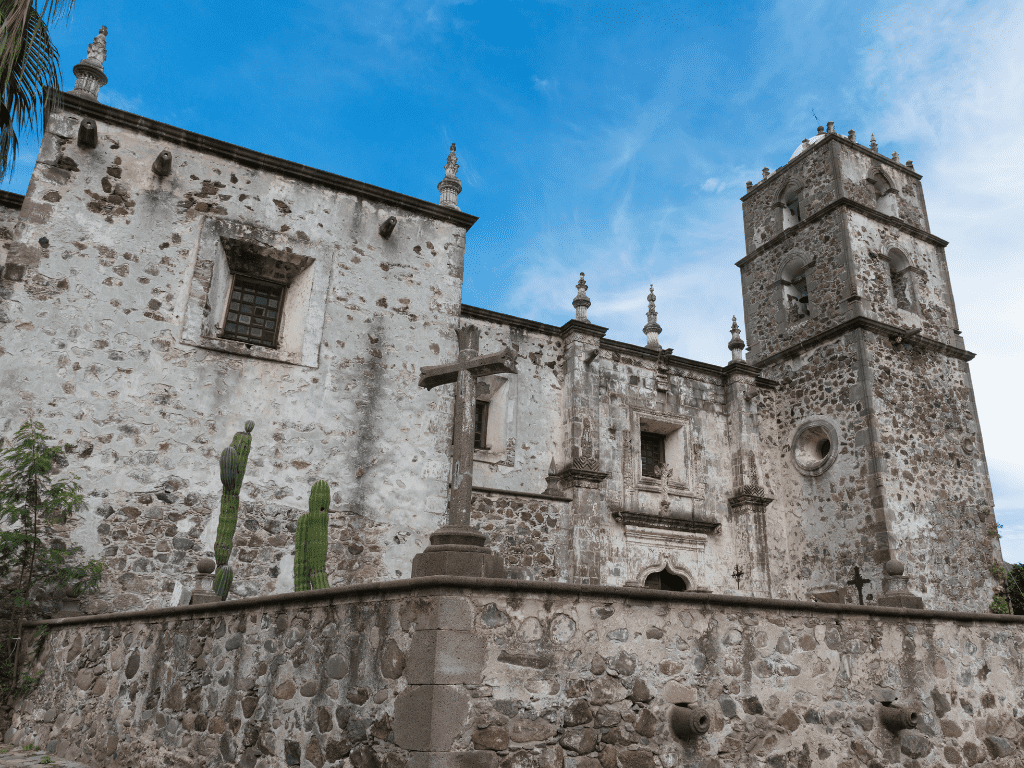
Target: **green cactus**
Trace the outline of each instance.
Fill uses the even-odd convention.
[[[214,578],[213,590],[222,600],[226,600],[228,594],[232,585],[233,579],[233,570],[230,565],[224,565],[218,569]]]
[[[296,548],[294,562],[295,591],[329,588],[326,571],[327,545],[327,535],[330,500],[330,488],[324,480],[316,481],[311,490],[309,502],[309,512],[299,517],[296,533]]]
[[[227,564],[232,549],[239,508],[239,496],[251,446],[251,432],[254,427],[254,421],[246,421],[245,431],[236,433],[230,446],[223,451],[220,458],[220,472],[223,489],[214,552],[217,565],[217,573],[215,577],[215,590],[224,600],[234,578]],[[222,577],[220,572],[224,569],[228,569],[228,573]],[[223,590],[216,588],[218,584],[224,585]]]

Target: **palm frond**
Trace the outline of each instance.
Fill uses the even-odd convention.
[[[46,88],[59,91],[61,83],[58,52],[50,39],[46,24],[33,5],[29,5],[22,37],[13,48],[14,56],[7,71],[0,65],[0,123],[0,179],[8,176],[13,170],[18,147],[17,133],[25,128],[40,133],[44,126],[46,107]],[[13,3],[19,0],[0,0],[0,2]]]

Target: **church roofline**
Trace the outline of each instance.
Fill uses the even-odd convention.
[[[811,148],[791,158],[787,163],[770,173],[767,179],[762,179],[754,183],[753,187],[739,199],[744,202],[759,192],[763,187],[765,181],[769,181],[795,167],[808,157],[818,152],[831,141],[837,141],[885,165],[895,168],[919,181],[923,178],[916,170],[866,147],[838,133],[825,134],[825,139],[817,143]]]
[[[220,157],[247,167],[266,171],[402,209],[470,229],[479,218],[460,211],[379,187],[232,144],[128,112],[66,92],[59,94],[61,106],[65,110],[93,118],[98,121],[124,128],[200,152]],[[48,89],[47,97],[57,96]]]
[[[685,368],[724,378],[736,369],[736,365],[720,366],[664,353],[664,351],[604,338],[600,338],[600,348],[650,359],[660,359],[666,364]],[[461,318],[480,320],[516,327],[558,337],[563,336],[563,328],[470,305],[461,304]],[[778,387],[778,382],[758,375],[759,366],[743,364],[744,372],[755,375],[757,386],[772,388]],[[602,327],[593,326],[602,331],[608,330]]]

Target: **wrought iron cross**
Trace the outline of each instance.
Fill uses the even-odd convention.
[[[740,589],[740,583],[744,575],[744,571],[737,563],[731,576],[737,581],[737,589]]]
[[[446,526],[468,528],[470,524],[476,397],[476,378],[501,373],[517,374],[515,351],[505,346],[499,353],[479,356],[479,329],[472,325],[458,328],[459,356],[455,363],[421,367],[419,385],[429,390],[437,386],[454,383],[456,388],[451,484]]]
[[[855,565],[854,572],[854,578],[845,582],[849,585],[855,586],[857,590],[859,599],[859,604],[864,606],[863,589],[864,585],[871,583],[871,579],[864,579],[861,574],[859,567]]]

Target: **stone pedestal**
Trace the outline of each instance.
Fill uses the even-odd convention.
[[[213,590],[215,563],[211,558],[203,558],[197,563],[198,571],[195,583],[195,587],[191,594],[190,604],[194,605],[221,601],[221,599]]]
[[[506,578],[506,574],[503,559],[486,546],[488,536],[472,528],[457,526],[444,526],[429,536],[431,544],[414,557],[412,567],[412,578],[439,575],[484,577],[489,578]]]
[[[923,599],[909,591],[909,577],[904,574],[905,568],[901,562],[894,560],[885,563],[883,581],[883,595],[876,600],[879,606],[924,609]]]

